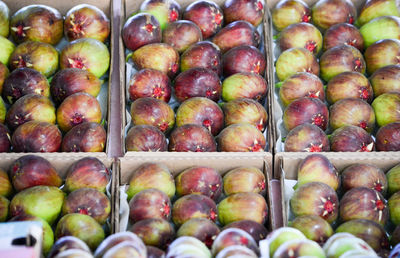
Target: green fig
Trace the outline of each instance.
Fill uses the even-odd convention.
[[[334,232],[330,224],[326,221],[320,217],[315,215],[304,215],[306,216],[301,216],[292,221],[291,227],[295,228],[299,230],[309,239],[317,242],[322,245]]]
[[[277,249],[284,243],[289,241],[299,239],[297,240],[302,240],[306,239],[306,236],[299,230],[295,228],[288,227],[284,227],[273,231],[270,235],[266,236],[269,244],[269,251],[270,257],[272,257]]]
[[[0,1],[0,36],[2,36],[7,38],[9,34],[9,25],[10,15],[10,11],[7,5],[2,1]]]
[[[12,192],[12,187],[11,182],[9,178],[7,173],[4,170],[0,169],[0,196],[8,197]]]
[[[9,212],[9,205],[10,203],[8,199],[3,196],[0,196],[0,222],[4,222],[8,218]]]
[[[393,92],[391,93],[386,93],[379,96],[373,101],[372,106],[374,110],[376,118],[376,121],[379,127],[381,127],[394,122],[400,122],[400,93]]]
[[[397,5],[397,1],[395,0],[367,0],[364,5],[355,24],[358,26],[362,26],[372,20],[378,17],[385,16],[400,16],[399,9],[398,11]]]
[[[324,252],[322,248],[315,242],[307,239],[303,240],[295,240],[289,241],[281,245],[275,252],[273,258],[292,257],[304,257],[309,256],[319,258],[324,258],[326,257]]]
[[[360,32],[363,36],[364,42],[365,47],[368,47],[374,43],[379,40],[386,39],[400,39],[400,18],[393,16],[383,16],[374,19],[365,24],[360,28]]]
[[[316,57],[308,50],[304,48],[292,48],[286,50],[281,54],[276,62],[276,69],[278,78],[281,82],[298,72],[307,72],[312,73],[318,76],[320,69]]]
[[[2,36],[0,36],[0,62],[7,66],[9,62],[11,56],[15,49],[15,45],[9,40],[6,38]]]
[[[396,225],[400,225],[400,191],[398,192],[397,192],[390,197],[388,201],[388,205],[390,214],[390,218],[392,222]]]
[[[388,171],[386,175],[388,183],[388,190],[389,196],[399,191],[400,191],[400,164],[397,165]]]

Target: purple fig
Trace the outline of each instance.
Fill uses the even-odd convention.
[[[268,86],[266,80],[261,76],[257,74],[253,73],[237,73],[225,78],[222,84],[222,100],[229,102],[233,100],[237,100],[243,98],[249,98],[261,102],[265,99],[268,90]]]
[[[311,11],[307,4],[300,0],[285,0],[283,1],[279,1],[275,6],[272,11],[272,20],[273,24],[278,31],[281,31],[289,25],[298,23],[303,22],[311,22]]]
[[[380,68],[390,65],[395,65],[400,64],[398,57],[400,53],[400,41],[397,39],[385,39],[376,42],[367,48],[364,54],[365,59],[367,67],[367,72],[371,75]]]
[[[140,12],[148,13],[154,15],[155,17],[159,22],[160,23],[161,29],[165,29],[168,23],[174,22],[175,21],[179,19],[181,15],[181,8],[178,2],[177,2],[173,0],[167,1],[169,0],[144,0],[140,6]]]
[[[358,29],[354,26],[348,23],[340,23],[332,26],[325,31],[323,47],[325,51],[331,48],[341,45],[349,45],[355,47],[360,51],[364,51],[364,41],[362,36]]]
[[[261,224],[251,220],[242,220],[234,222],[233,222],[225,226],[223,229],[224,230],[228,228],[237,228],[243,230],[252,236],[252,237],[258,244],[260,240],[261,240],[265,239],[268,234],[268,230]]]
[[[295,228],[301,231],[307,238],[316,242],[321,245],[325,243],[328,238],[333,235],[334,232],[330,224],[325,220],[318,216],[314,215],[304,215],[306,216],[301,216],[294,219],[291,223],[291,227]]]
[[[202,40],[202,33],[199,27],[194,23],[190,21],[184,20],[178,20],[167,25],[167,27],[163,30],[162,35],[162,42],[166,43],[170,45],[174,48],[180,53],[184,53],[183,52],[190,47],[189,46]]]
[[[298,126],[291,130],[287,135],[284,144],[284,148],[285,152],[326,152],[330,150],[330,145],[328,137],[322,129],[315,125],[306,123]]]
[[[400,65],[389,65],[378,69],[374,72],[370,78],[371,84],[373,88],[375,97],[377,97],[385,93],[393,92],[397,92],[400,93],[400,85],[399,81],[400,75]]]
[[[255,167],[240,167],[229,171],[224,175],[223,179],[223,183],[224,193],[229,196],[229,195],[237,193],[252,192],[264,195],[266,191],[266,181],[265,176],[262,171]]]
[[[218,235],[213,244],[211,250],[214,256],[231,246],[242,246],[247,248],[251,250],[255,253],[259,254],[259,250],[257,244],[251,236],[245,231],[241,229],[235,228],[229,228],[224,230]]]
[[[181,72],[183,72],[192,68],[204,68],[212,70],[220,76],[222,75],[222,58],[220,50],[218,46],[211,42],[207,41],[201,41],[190,46],[181,56],[180,68]]]
[[[322,48],[323,40],[321,32],[313,25],[305,22],[300,22],[302,23],[298,23],[290,25],[280,32],[278,40],[279,45],[281,52],[291,48],[304,48],[308,50],[314,54],[318,54]]]
[[[164,258],[165,256],[165,252],[162,250],[154,246],[146,246],[147,252],[147,258],[161,258],[159,257]]]
[[[227,77],[236,73],[252,73],[262,75],[264,75],[266,67],[266,60],[263,54],[258,49],[253,46],[239,46],[234,48],[233,48],[226,52],[223,56],[223,74]]]
[[[308,50],[304,48],[292,48],[284,51],[278,58],[276,62],[276,66],[277,76],[280,81],[283,81],[295,74],[299,72],[306,72],[311,73],[319,77],[320,69],[316,57]]]
[[[264,8],[265,4],[263,0],[249,0],[251,1],[243,0],[229,0],[224,2],[223,10],[225,21],[228,24],[235,21],[243,20],[251,23],[252,25],[257,26],[263,21],[264,13]]]
[[[173,130],[170,136],[169,141],[169,145],[168,147],[169,151],[184,152],[216,152],[217,148],[216,142],[210,131],[201,125],[193,124],[185,124]]]
[[[192,194],[188,195],[181,196],[173,205],[172,214],[172,219],[175,225],[180,226],[187,221],[194,218],[205,218],[215,222],[217,218],[217,210],[215,202],[210,198],[206,196],[199,194]]]
[[[382,170],[374,165],[366,164],[355,164],[350,166],[343,170],[341,174],[342,178],[343,190],[347,191],[354,188],[361,187],[367,187],[375,190],[383,195],[386,195],[388,184],[385,174]]]
[[[85,122],[74,127],[66,133],[63,139],[61,148],[63,152],[103,152],[106,144],[106,132],[103,126],[97,123],[93,122]]]
[[[400,151],[400,122],[394,122],[396,123],[391,123],[384,126],[379,129],[376,135],[376,147],[378,151]]]
[[[187,221],[181,226],[177,232],[177,237],[185,236],[189,236],[194,237],[198,239],[204,243],[210,249],[215,239],[220,232],[220,230],[217,225],[208,219],[204,218],[194,218]]]
[[[163,191],[153,188],[143,190],[138,193],[130,200],[129,205],[129,217],[133,222],[137,222],[141,220],[153,218],[158,218],[166,220],[170,220],[172,207],[169,197]]]
[[[168,145],[164,133],[160,131],[157,127],[148,125],[137,125],[129,129],[125,141],[125,146],[127,151],[154,151],[152,152],[161,151],[167,151]]]
[[[331,145],[331,151],[340,152],[370,152],[375,149],[375,145],[374,140],[369,133],[360,127],[351,125],[347,125],[349,126],[344,126],[335,130],[332,134],[330,139]]]
[[[77,249],[90,253],[90,250],[86,243],[81,240],[78,238],[71,236],[66,236],[58,239],[51,248],[50,252],[49,252],[47,257],[52,258],[56,257],[59,253],[66,251],[70,249]]]
[[[10,151],[11,145],[11,140],[10,133],[8,129],[5,125],[0,123],[0,153],[5,152],[6,152]]]
[[[151,245],[160,248],[165,249],[173,241],[175,234],[175,230],[168,221],[158,218],[152,218],[148,219],[142,220],[136,223],[131,227],[130,231],[138,235],[143,241],[147,245]]]
[[[333,25],[346,22],[346,23],[353,24],[357,16],[357,11],[354,5],[351,1],[347,0],[318,0],[312,8],[312,17],[313,23],[323,30],[327,29]]]
[[[266,140],[263,134],[259,131],[257,127],[247,123],[241,123],[239,124],[233,124],[223,129],[217,137],[218,147],[219,151],[230,152],[261,152],[265,150],[266,144]]]

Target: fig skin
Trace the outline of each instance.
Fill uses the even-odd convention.
[[[335,24],[325,31],[324,38],[323,47],[324,51],[329,49],[343,44],[352,46],[357,48],[361,53],[364,49],[364,43],[362,35],[356,27],[348,23],[342,23],[338,24]]]
[[[374,140],[369,133],[360,127],[351,125],[349,125],[337,129],[333,132],[330,139],[331,147],[331,151],[338,152],[370,152],[375,150],[375,144]]]
[[[283,244],[275,251],[274,256],[275,257],[308,257],[306,256],[318,257],[323,258],[321,257],[326,257],[324,252],[322,248],[316,242],[306,239],[307,240],[302,239],[304,240],[296,240],[288,241]]]
[[[343,170],[341,174],[342,180],[342,186],[344,191],[347,191],[353,188],[362,187],[367,187],[375,190],[385,196],[388,188],[388,182],[386,178],[385,173],[379,168],[374,165],[368,164],[355,164],[350,166]]]
[[[288,241],[306,239],[305,235],[300,231],[297,229],[290,227],[282,227],[271,232],[267,237],[269,241],[269,254],[271,258],[277,249],[283,244]]]
[[[385,93],[396,92],[400,93],[400,85],[399,81],[400,77],[400,66],[398,65],[389,65],[384,67],[380,68],[374,72],[370,78],[371,84],[373,88],[374,91],[374,95],[377,97]]]
[[[291,48],[293,49],[288,49],[283,52],[278,58],[276,62],[276,68],[277,76],[280,81],[283,81],[290,77],[299,72],[306,72],[311,73],[319,77],[320,69],[316,57],[308,50],[304,48]]]
[[[357,11],[355,7],[351,1],[345,0],[318,0],[312,8],[312,20],[315,25],[323,30],[327,29],[333,25],[340,23],[345,23],[353,24],[357,16]]]
[[[205,218],[210,220],[214,223],[217,219],[217,210],[215,202],[210,198],[204,195],[198,194],[191,194],[187,195],[184,195],[174,202],[172,210],[172,219],[175,225],[179,227],[187,221],[194,218]]]
[[[60,41],[63,35],[63,17],[58,10],[48,6],[42,5],[29,5],[18,10],[10,19],[10,32],[15,42],[20,43],[28,41],[38,41],[54,45]]]
[[[172,242],[175,236],[175,231],[171,224],[165,220],[157,218],[152,218],[148,219],[142,220],[136,223],[131,227],[130,231],[134,233],[141,238],[146,245],[149,245],[164,249]]]
[[[339,211],[339,204],[338,197],[335,191],[329,186],[323,183],[319,182],[311,182],[301,186],[296,189],[294,194],[290,201],[290,206],[292,211],[295,216],[310,215],[317,215],[326,220],[327,222],[332,223],[337,219]]]
[[[204,218],[194,218],[187,221],[181,226],[177,232],[177,237],[188,236],[194,237],[198,239],[204,243],[208,248],[211,248],[212,244],[213,244],[214,240],[220,232],[220,230],[217,225],[208,219]]]
[[[176,126],[179,127],[185,124],[196,124],[201,125],[208,129],[213,135],[217,135],[223,128],[224,124],[224,115],[222,109],[213,101],[207,98],[201,97],[194,97],[184,101],[179,107],[176,112]]]
[[[224,192],[227,196],[238,193],[251,192],[257,193],[263,195],[265,194],[266,190],[266,180],[264,175],[262,171],[255,167],[238,167],[240,168],[233,169],[229,171],[224,175],[223,180],[223,186]]]
[[[400,14],[398,10],[396,5],[396,1],[390,0],[383,0],[385,1],[377,0],[367,0],[362,8],[356,22],[357,26],[361,26],[367,23],[375,18],[388,15],[399,16]]]
[[[180,68],[181,72],[183,72],[192,68],[203,68],[211,70],[218,74],[218,76],[222,76],[222,57],[221,52],[218,46],[212,42],[206,41],[202,41],[194,44],[189,47],[181,56]]]
[[[397,192],[391,196],[388,201],[388,206],[390,213],[390,219],[396,226],[399,225],[400,225],[400,214],[399,216],[400,208],[400,192]]]
[[[286,0],[282,1],[278,1],[276,5],[272,11],[272,21],[275,28],[279,31],[281,31],[289,25],[298,23],[303,22],[311,22],[311,10],[308,5],[304,2],[300,0]]]
[[[258,74],[262,76],[264,75],[266,68],[266,63],[265,56],[256,47],[252,46],[239,46],[233,48],[226,52],[223,56],[223,73],[225,77],[238,73],[251,73]]]
[[[217,149],[217,145],[215,140],[210,131],[201,125],[193,124],[185,124],[173,130],[169,138],[169,144],[168,149],[169,151],[184,152],[215,152]]]
[[[349,98],[358,98],[370,103],[373,101],[374,95],[373,89],[369,81],[363,74],[356,72],[348,71],[337,75],[330,80],[327,85],[326,90],[326,98],[329,103],[333,104],[342,99]]]
[[[237,247],[242,247],[246,250],[250,250],[254,254],[259,254],[259,249],[257,244],[251,236],[245,231],[241,229],[235,228],[229,228],[224,230],[218,235],[213,244],[211,250],[213,257],[220,257],[221,255],[218,256],[219,253],[223,253],[225,249],[231,248],[236,246]],[[234,257],[235,254],[241,257],[248,257],[250,256],[240,256],[240,253],[233,253],[233,255],[227,257]],[[250,257],[258,257],[257,255]]]
[[[158,128],[154,126],[146,125],[137,125],[129,129],[125,141],[125,146],[127,151],[149,151],[153,152],[162,151],[168,151],[168,146],[165,135]]]
[[[394,122],[396,123],[391,123],[384,126],[379,129],[376,135],[376,149],[379,151],[400,151],[400,122]]]
[[[7,173],[4,170],[0,169],[0,196],[9,197],[13,191],[12,184]]]
[[[46,122],[33,121],[29,121],[19,126],[15,131],[12,136],[11,140],[14,152],[56,152],[60,149],[62,140],[62,136],[60,131],[57,126]]]
[[[1,2],[0,5],[0,36],[5,37],[7,38],[9,35],[9,25],[10,15],[10,11],[7,5],[3,2]]]
[[[283,120],[285,128],[289,131],[302,124],[307,123],[316,125],[325,131],[327,129],[329,118],[329,113],[328,109],[324,103],[320,100],[315,98],[310,98],[304,97],[296,100],[289,104],[284,111]]]
[[[376,118],[377,126],[382,127],[388,124],[396,122],[400,122],[400,112],[397,111],[400,109],[400,93],[392,92],[390,93],[386,93],[379,96],[372,101],[372,106],[374,110]]]
[[[10,133],[8,129],[5,125],[0,123],[0,153],[5,152],[9,152],[11,148],[11,140]]]
[[[228,152],[263,152],[266,147],[266,140],[263,134],[259,131],[257,127],[247,123],[240,123],[231,125],[222,130],[218,136],[217,135],[218,149],[219,151]]]
[[[39,156],[35,155],[26,155],[19,158],[12,163],[9,169],[9,173],[14,189],[18,192],[31,187],[40,185],[60,187],[62,184],[62,180],[55,169],[50,162],[43,158]]]
[[[93,188],[98,190],[104,193],[107,185],[111,177],[111,173],[99,159],[92,157],[87,157],[81,159],[77,161],[68,169],[67,174],[65,181],[65,185],[63,190],[69,193],[78,189],[83,188]]]
[[[309,239],[316,242],[321,245],[323,245],[329,237],[333,235],[334,231],[329,223],[320,217],[315,215],[307,215],[301,216],[296,218],[292,221],[290,226],[299,230]]]
[[[62,143],[61,148],[63,152],[103,152],[106,144],[106,132],[103,126],[97,123],[93,122],[84,122],[74,127],[65,134]]]
[[[78,92],[71,95],[66,98],[57,109],[57,123],[59,127],[62,131],[67,132],[75,126],[85,122],[92,122],[99,123],[101,122],[102,114],[100,104],[96,98],[86,93],[82,92]]]
[[[327,82],[329,82],[332,78],[341,73],[350,71],[357,72],[364,74],[366,69],[366,63],[362,55],[358,49],[352,46],[346,45],[340,45],[335,47],[331,48],[324,52],[320,58],[320,63],[321,78]]]
[[[163,192],[159,190],[154,188],[145,189],[136,194],[129,202],[129,217],[133,222],[137,222],[141,220],[153,218],[157,218],[167,220],[167,221],[171,219],[171,213],[172,207],[171,202],[168,196]]]
[[[71,41],[81,38],[93,38],[102,42],[104,42],[108,37],[110,33],[110,22],[109,20],[102,10],[92,5],[85,4],[81,4],[72,8],[67,12],[64,23],[64,32],[67,39]]]
[[[321,32],[313,25],[309,23],[305,22],[290,25],[280,32],[278,41],[281,52],[291,48],[304,48],[308,50],[312,53],[316,55],[321,51],[323,42],[323,38]]]
[[[390,243],[393,245],[391,246],[396,246],[399,242],[400,244],[400,226],[397,226],[394,231],[393,230],[392,236],[390,240]]]
[[[400,191],[400,164],[399,164],[390,169],[387,173],[386,176],[388,183],[388,190],[389,196],[399,191]]]
[[[218,75],[214,72],[205,68],[192,68],[183,72],[176,77],[174,82],[175,94],[176,97],[179,102],[182,102],[190,98],[197,97],[205,97],[210,99],[216,102],[220,99],[221,93],[221,82]]]
[[[367,70],[368,74],[372,75],[376,71],[380,68],[390,65],[396,65],[400,64],[398,57],[400,53],[400,41],[397,39],[384,39],[376,42],[367,48],[364,54],[365,62],[366,60]]]
[[[257,74],[253,73],[237,73],[225,78],[222,84],[222,99],[227,102],[244,98],[250,98],[255,100],[261,102],[265,99],[268,89],[267,81],[261,76]]]
[[[176,49],[179,53],[183,53],[189,46],[195,43],[202,41],[202,33],[199,27],[194,23],[190,21],[182,20],[178,20],[167,25],[167,27],[163,30],[162,35],[162,42],[170,45]]]
[[[253,0],[249,1],[243,0],[226,0],[222,8],[224,14],[225,24],[229,24],[235,21],[243,20],[249,22],[254,26],[258,26],[263,20],[264,12],[264,8],[265,4],[263,0]]]
[[[9,75],[10,74],[9,70],[7,66],[0,62],[0,94],[2,94],[3,86],[5,80]]]
[[[261,224],[251,220],[242,220],[234,222],[233,222],[226,225],[223,229],[224,230],[228,228],[237,228],[243,230],[253,237],[253,238],[258,244],[260,240],[261,240],[265,239],[268,234],[268,230]]]
[[[360,32],[363,36],[365,47],[369,47],[374,43],[380,40],[387,39],[398,39],[400,35],[400,18],[393,16],[381,16],[383,17],[378,17],[365,24],[360,28]],[[383,27],[386,30],[382,30]]]
[[[2,196],[0,196],[0,222],[5,222],[9,216],[10,210],[10,205],[9,207],[10,202],[6,197]]]
[[[109,235],[97,248],[93,255],[96,257],[103,257],[107,252],[109,250],[123,242],[127,242],[133,245],[137,250],[140,254],[145,256],[146,252],[146,247],[142,240],[136,235],[133,233],[128,231],[124,231]]]
[[[326,152],[330,151],[330,145],[328,137],[322,129],[315,125],[306,123],[298,126],[291,130],[287,135],[285,140],[284,151],[287,152]]]
[[[51,248],[50,252],[49,252],[47,257],[51,258],[55,257],[60,253],[66,251],[70,249],[76,249],[84,251],[89,253],[90,251],[89,247],[86,244],[86,243],[79,239],[73,236],[64,236],[57,240]]]
[[[173,0],[169,1],[163,0],[144,0],[140,6],[140,12],[149,13],[155,16],[155,17],[160,23],[161,29],[165,29],[165,28],[169,22],[170,23],[180,19],[181,13],[181,8],[178,2],[177,2]]]
[[[146,245],[147,253],[147,257],[150,258],[154,258],[165,257],[165,252],[162,250],[154,246],[152,246],[148,245],[147,247]]]

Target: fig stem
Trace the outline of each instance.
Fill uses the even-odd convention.
[[[277,88],[281,88],[282,84],[283,86],[283,81],[276,83],[275,86]]]
[[[133,54],[133,52],[129,53],[126,57],[126,61],[127,63]]]

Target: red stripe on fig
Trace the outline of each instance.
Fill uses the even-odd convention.
[[[216,142],[210,131],[203,126],[194,124],[185,124],[173,130],[170,136],[169,141],[169,145],[168,147],[169,151],[184,152],[216,152],[217,148]]]
[[[201,41],[190,46],[181,56],[180,68],[181,72],[183,72],[192,68],[205,68],[213,71],[220,76],[222,75],[222,59],[221,52],[218,46],[212,42],[206,41]]]
[[[160,131],[157,127],[148,125],[136,125],[129,130],[126,137],[125,144],[127,151],[155,151],[153,152],[162,151],[167,151],[168,145],[164,133]]]
[[[170,220],[172,207],[169,197],[163,192],[154,188],[142,190],[138,193],[130,200],[129,205],[129,217],[134,223],[144,219],[157,218],[168,220]]]

